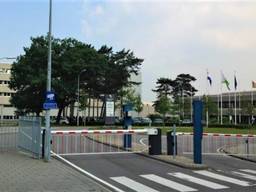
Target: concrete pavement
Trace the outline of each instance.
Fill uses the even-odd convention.
[[[100,185],[94,181],[59,161],[53,158],[48,164],[42,160],[34,159],[27,155],[23,153],[15,151],[11,152],[1,152],[0,157],[0,191],[3,192],[88,192],[109,192],[110,190]]]

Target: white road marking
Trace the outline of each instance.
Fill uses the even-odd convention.
[[[77,170],[86,175],[108,187],[112,189],[117,192],[126,192],[118,188],[103,180],[88,172],[79,167],[62,157],[51,151],[52,154],[58,158],[72,167]]]
[[[256,174],[256,170],[245,169],[241,169],[239,170],[245,172],[249,173]]]
[[[160,184],[165,186],[176,190],[181,192],[185,192],[196,191],[198,190],[181,184],[161,177],[153,174],[149,174],[147,175],[139,175],[142,177],[152,181]]]
[[[232,171],[232,173],[233,173],[244,178],[256,181],[256,176],[248,174],[235,171]]]
[[[215,179],[231,183],[242,186],[251,186],[249,182],[240,180],[238,179],[232,178],[225,176],[219,174],[213,173],[209,171],[201,170],[203,171],[194,171],[195,173],[209,177]]]
[[[119,154],[131,154],[136,153],[136,151],[134,152],[124,151],[122,152],[96,152],[80,153],[69,153],[59,154],[57,155],[66,156],[77,156],[84,155],[82,156],[87,155],[104,155]]]
[[[143,145],[143,146],[147,146],[148,145],[143,142],[143,141],[148,139],[146,138],[141,138],[139,141],[139,143]]]
[[[182,179],[195,183],[199,185],[200,185],[213,189],[225,189],[230,187],[228,187],[223,185],[202,179],[198,178],[188,175],[184,174],[180,172],[175,172],[177,173],[168,173],[169,175]]]
[[[122,177],[109,177],[113,180],[125,186],[134,190],[134,191],[141,192],[160,192],[156,190],[147,186],[137,182],[131,179],[124,176],[120,176]]]

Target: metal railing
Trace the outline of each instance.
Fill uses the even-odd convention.
[[[16,150],[17,149],[18,129],[19,131],[18,127],[0,127],[0,150],[1,152],[4,151]]]
[[[42,147],[41,143],[42,139],[41,128],[41,118],[39,117],[20,117],[19,122],[18,142],[18,148],[22,150],[24,150],[32,154],[34,157],[39,158],[41,157],[42,151]]]
[[[225,152],[230,154],[234,154],[251,156],[255,156],[256,154],[256,135],[231,134],[215,134],[213,133],[209,134],[205,133],[203,136],[202,143],[202,153],[206,154]],[[193,134],[189,133],[177,133],[177,138],[178,154],[194,153],[193,152]]]
[[[153,134],[157,130],[147,129],[139,129],[137,130],[86,130],[52,131],[52,150],[57,154],[95,154],[114,153],[135,152],[140,153],[138,152],[148,151],[148,145],[141,142],[141,139],[148,139],[147,134]],[[125,147],[124,140],[124,135],[131,135],[131,147],[129,148]]]

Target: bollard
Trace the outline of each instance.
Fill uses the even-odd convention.
[[[161,151],[162,146],[161,139],[161,129],[156,129],[158,130],[158,134],[156,135],[149,135],[149,155],[161,155],[162,153],[162,149]]]
[[[125,104],[127,105],[123,105],[124,119],[124,129],[131,129],[132,121],[131,113],[132,109],[132,105],[130,104]],[[131,134],[125,134],[123,137],[123,147],[126,149],[131,149],[132,147],[132,138]]]
[[[173,138],[175,137],[171,134],[174,132],[170,131],[168,132],[167,133],[167,155],[173,155],[173,154],[177,155],[177,136],[175,136],[176,139]],[[174,147],[175,145],[175,149]]]
[[[194,148],[194,163],[197,164],[201,164],[202,162],[202,137],[203,131],[202,122],[202,113],[203,105],[202,101],[196,100],[194,102],[193,100],[193,105],[194,117],[193,121],[194,125],[194,134],[193,138]]]

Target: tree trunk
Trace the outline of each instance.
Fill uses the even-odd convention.
[[[95,99],[93,98],[92,100],[93,104],[92,108],[93,106],[93,112],[92,110],[93,115],[93,119],[95,119]]]
[[[56,121],[56,124],[59,124],[60,120],[61,114],[64,108],[62,107],[60,108],[59,108]]]
[[[97,96],[97,119],[99,119],[99,98]]]
[[[91,99],[89,94],[89,100],[88,113],[88,120],[90,120],[90,119],[91,113],[90,115],[91,111]]]

